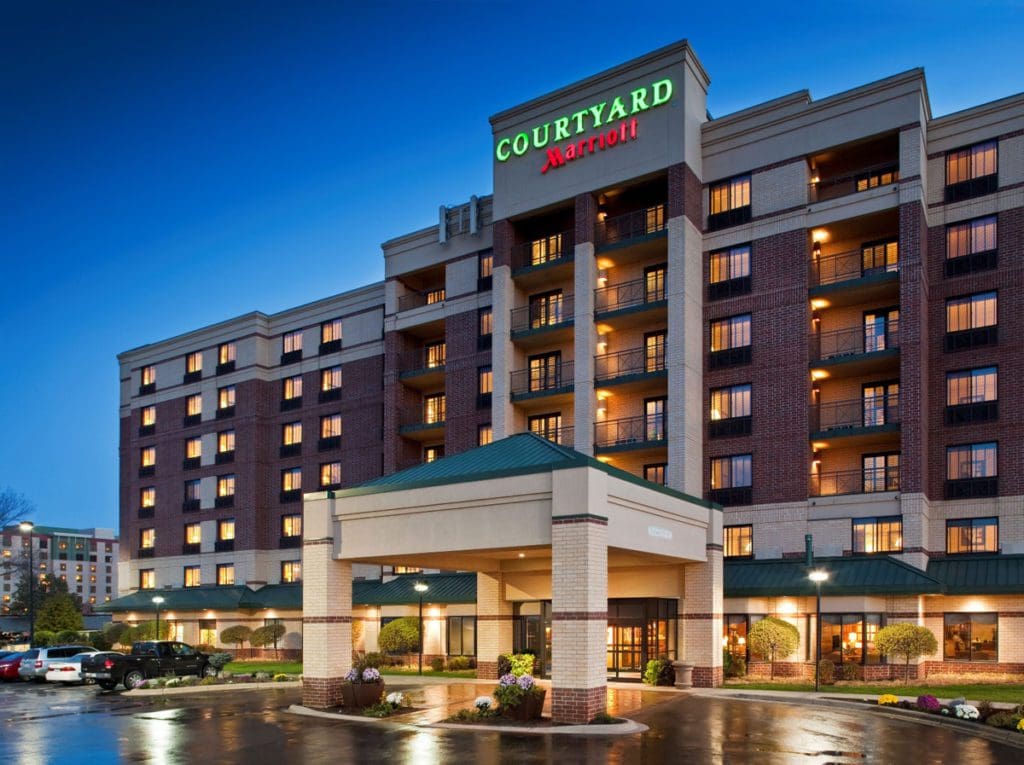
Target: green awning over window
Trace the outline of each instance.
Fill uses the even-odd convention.
[[[944,589],[942,581],[892,557],[866,557],[817,558],[814,567],[827,571],[830,577],[822,586],[822,595],[927,594],[943,593]],[[728,598],[815,595],[816,587],[808,578],[808,569],[801,558],[757,561],[727,561],[724,565],[724,596]]]

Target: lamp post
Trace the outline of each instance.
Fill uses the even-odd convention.
[[[156,640],[161,640],[160,631],[160,605],[164,602],[164,598],[161,596],[155,596],[151,599],[155,606],[156,614]]]
[[[424,625],[423,618],[423,595],[430,588],[426,581],[419,580],[414,583],[414,588],[419,595],[419,646],[418,669],[419,675],[422,675],[424,640],[423,629]]]
[[[36,574],[34,568],[32,540],[34,525],[32,521],[21,521],[19,527],[21,532],[28,535],[29,561],[29,637],[29,647],[33,647],[34,637],[35,597],[34,595]]]
[[[815,692],[819,692],[821,652],[821,586],[829,577],[828,572],[817,568],[809,573],[809,579],[815,583],[816,587],[816,625],[815,680]]]

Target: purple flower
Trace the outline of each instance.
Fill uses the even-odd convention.
[[[381,681],[381,676],[377,668],[369,667],[362,672],[362,681],[365,683],[376,683]]]
[[[532,689],[535,683],[534,678],[529,675],[523,675],[518,679],[517,683],[520,688],[525,691]]]
[[[352,668],[347,672],[345,676],[345,680],[350,683],[358,682],[359,677],[359,673],[356,668]]]
[[[507,673],[499,678],[499,687],[505,687],[512,686],[517,684],[517,679],[512,673]]]
[[[940,711],[941,705],[937,698],[932,695],[922,695],[917,698],[916,706],[919,710],[932,713],[936,713]]]

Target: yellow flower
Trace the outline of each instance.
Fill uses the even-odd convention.
[[[896,705],[900,702],[897,696],[890,694],[885,694],[880,696],[878,700],[878,705]]]
[[[1024,718],[1022,718],[1018,723],[1016,727],[1018,731],[1024,733]]]

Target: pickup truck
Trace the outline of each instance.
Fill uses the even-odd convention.
[[[104,654],[83,659],[81,674],[84,680],[95,680],[103,690],[113,690],[119,683],[129,690],[139,688],[147,679],[165,676],[193,675],[202,677],[215,676],[218,672],[209,662],[209,657],[186,644],[174,641],[141,641],[133,644],[129,655]]]

